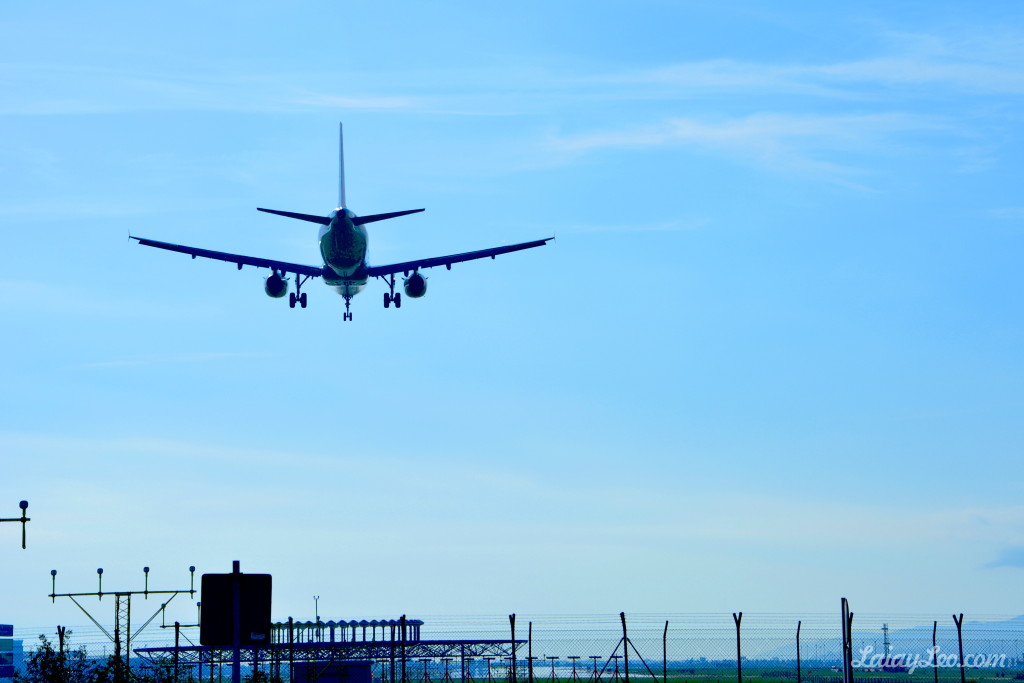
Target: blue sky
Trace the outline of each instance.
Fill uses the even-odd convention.
[[[1018,614],[1024,530],[1021,455],[1024,205],[1021,192],[1024,11],[1016,3],[584,2],[505,3],[180,3],[166,7],[133,3],[17,5],[0,20],[0,223],[3,233],[0,309],[4,317],[0,508],[31,500],[29,550],[18,549],[16,526],[0,526],[6,593],[0,620],[25,625],[81,622],[72,605],[49,604],[49,569],[58,568],[58,590],[91,590],[102,565],[107,589],[139,586],[147,564],[155,587],[181,585],[191,563],[202,572],[228,571],[231,560],[275,578],[275,617],[309,618],[317,594],[321,614],[339,618],[426,614],[626,612],[827,612],[844,596],[861,612]],[[348,203],[360,214],[426,207],[425,213],[371,226],[371,262],[386,263],[557,235],[545,248],[431,272],[428,296],[385,311],[379,282],[353,300],[354,322],[342,323],[343,301],[316,281],[307,285],[309,309],[295,310],[262,294],[262,272],[138,247],[127,234],[309,264],[318,260],[314,226],[255,212],[255,206],[325,214],[337,200],[337,122],[345,123]]]

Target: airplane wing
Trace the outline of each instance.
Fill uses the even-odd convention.
[[[240,270],[245,265],[263,268],[270,268],[278,272],[299,274],[314,277],[322,276],[322,267],[305,265],[209,250],[157,241],[139,237],[129,236],[141,245],[192,255],[193,260],[196,256],[235,263]]]
[[[539,240],[511,245],[445,256],[410,261],[381,266],[369,266],[368,275],[372,277],[377,277],[424,268],[428,268],[443,265],[450,269],[451,264],[489,257],[493,258],[498,255],[543,246],[554,237]]]

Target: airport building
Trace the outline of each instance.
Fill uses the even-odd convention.
[[[0,683],[8,683],[14,679],[14,652],[13,625],[5,624],[0,624]]]

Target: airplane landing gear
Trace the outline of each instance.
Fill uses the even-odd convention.
[[[389,286],[390,292],[384,294],[384,307],[388,309],[393,302],[396,309],[401,307],[401,293],[395,293],[394,289],[395,283],[395,278],[393,273],[386,281]]]
[[[346,309],[343,318],[344,321],[352,321],[352,314],[350,311],[350,306],[351,296],[344,296]]]
[[[310,276],[303,277],[296,273],[296,291],[289,294],[289,308],[295,308],[297,302],[304,310],[307,306],[307,298],[306,293],[301,293],[301,286]]]

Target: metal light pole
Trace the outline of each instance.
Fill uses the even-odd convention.
[[[22,512],[20,518],[6,518],[0,519],[0,522],[17,522],[22,524],[22,549],[26,549],[26,523],[31,520],[26,515],[28,505],[27,501],[23,500],[18,504]]]

